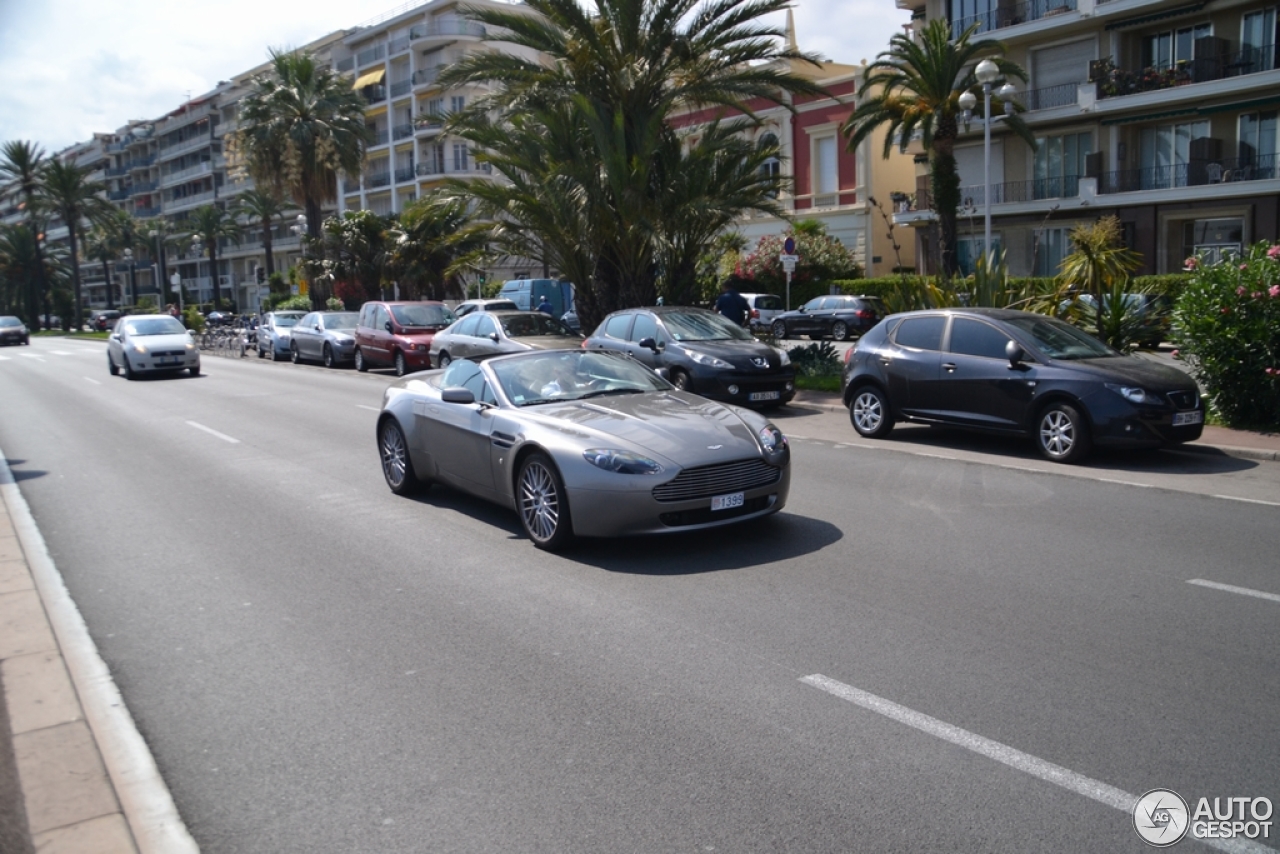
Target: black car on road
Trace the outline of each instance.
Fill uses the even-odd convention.
[[[1032,437],[1041,454],[1054,462],[1079,462],[1092,446],[1157,447],[1192,441],[1202,434],[1204,415],[1198,390],[1192,378],[1178,369],[1120,353],[1073,326],[1051,317],[1008,309],[955,309],[908,312],[889,316],[865,335],[848,354],[842,380],[843,397],[856,432],[870,438],[884,438],[897,421],[914,421]]]
[[[583,344],[583,348],[622,351],[656,370],[663,369],[676,388],[718,400],[748,406],[768,406],[785,404],[795,395],[795,370],[786,351],[760,342],[744,329],[714,312],[705,309],[673,306],[629,309],[610,314]]]
[[[839,342],[860,336],[879,322],[887,312],[882,301],[878,297],[833,295],[813,298],[796,310],[786,312],[774,317],[770,326],[773,336],[778,339],[790,338],[805,334],[811,338],[833,338]]]

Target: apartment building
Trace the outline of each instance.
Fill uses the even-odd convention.
[[[978,38],[998,38],[1030,76],[1018,99],[1027,109],[1023,116],[1039,142],[1036,151],[997,125],[993,128],[990,197],[994,245],[1004,248],[1013,275],[1054,275],[1069,248],[1067,234],[1073,226],[1113,213],[1122,221],[1127,245],[1143,255],[1142,273],[1177,272],[1193,253],[1218,258],[1260,239],[1276,240],[1280,233],[1280,174],[1277,170],[1277,119],[1280,103],[1276,4],[1255,0],[895,0],[898,8],[911,10],[915,22],[944,18],[955,35],[976,24]],[[981,254],[985,189],[981,125],[975,124],[956,146],[962,188],[958,254],[964,266]],[[900,214],[901,223],[921,226],[926,259],[937,249],[926,210]],[[917,208],[928,207],[922,156]]]

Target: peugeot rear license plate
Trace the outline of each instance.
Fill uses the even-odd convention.
[[[1203,422],[1203,411],[1197,410],[1188,412],[1175,413],[1172,422],[1172,426],[1180,426],[1192,424],[1198,424]]]
[[[749,400],[752,401],[778,400],[780,396],[780,391],[773,391],[753,392],[749,394]]]
[[[717,511],[731,509],[743,506],[744,502],[744,492],[739,492],[731,494],[713,497],[711,501],[711,511]]]

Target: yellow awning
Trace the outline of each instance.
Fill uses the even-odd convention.
[[[376,84],[381,83],[385,76],[385,67],[381,67],[367,72],[356,78],[353,88],[357,90]]]

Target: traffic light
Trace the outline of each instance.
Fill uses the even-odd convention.
[[[256,266],[256,280],[259,285],[265,284],[266,280],[266,271],[264,266]]]
[[[487,280],[487,274],[482,270],[479,274],[479,284],[482,285],[486,284]]]

